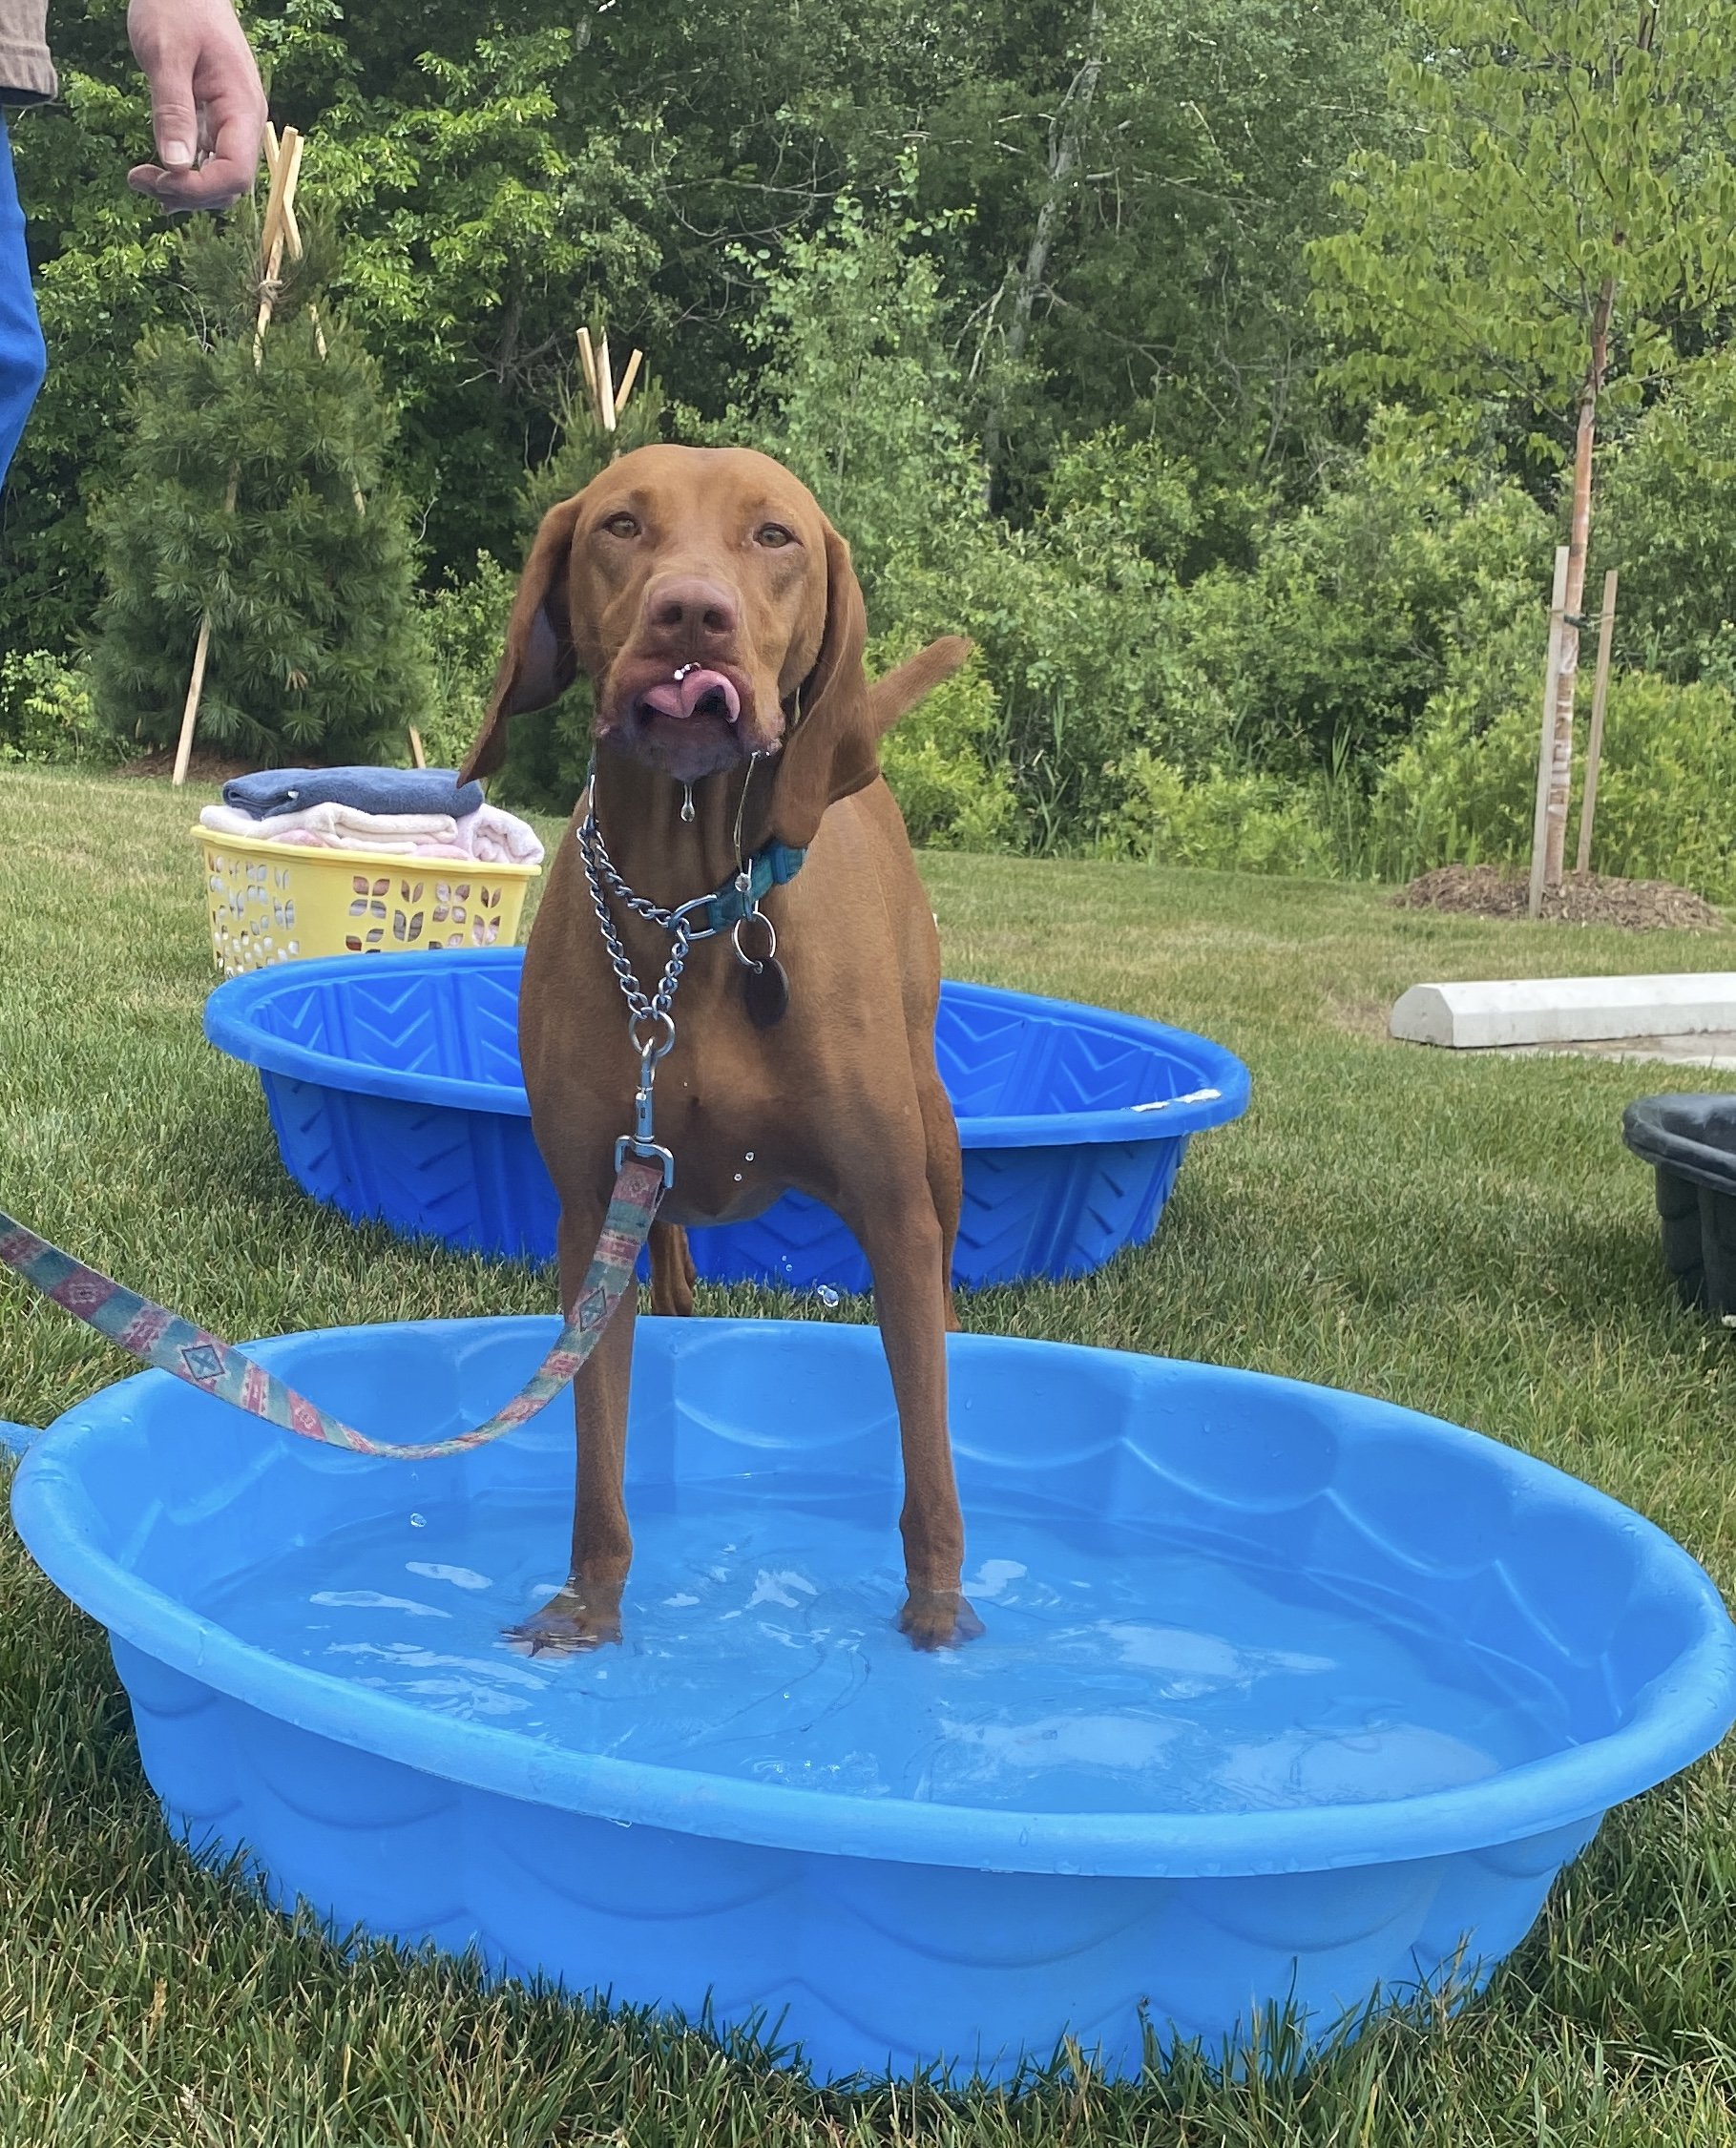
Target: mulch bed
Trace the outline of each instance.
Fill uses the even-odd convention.
[[[190,758],[186,780],[193,784],[218,786],[236,777],[255,772],[259,764],[256,761],[232,759],[196,748]],[[174,748],[166,748],[141,757],[120,766],[116,772],[123,777],[169,780],[173,775],[175,753]]]
[[[1635,929],[1718,929],[1725,924],[1721,913],[1697,893],[1668,883],[1632,880],[1595,874],[1571,874],[1556,888],[1544,890],[1541,921],[1582,926],[1612,926]],[[1500,919],[1525,919],[1528,907],[1528,879],[1490,865],[1449,865],[1425,873],[1391,897],[1394,906]]]

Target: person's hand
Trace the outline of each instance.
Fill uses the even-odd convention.
[[[251,189],[257,173],[267,107],[254,58],[229,0],[129,0],[128,28],[133,51],[148,80],[152,98],[154,134],[160,164],[137,166],[128,173],[129,185],[170,209],[223,208]]]

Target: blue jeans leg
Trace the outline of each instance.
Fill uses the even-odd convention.
[[[0,114],[0,475],[3,479],[46,371],[47,356],[31,290],[25,243],[25,224],[16,195],[10,144],[3,117]]]

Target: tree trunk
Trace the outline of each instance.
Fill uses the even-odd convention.
[[[1597,408],[1607,367],[1609,337],[1616,285],[1613,271],[1603,282],[1595,303],[1591,326],[1589,362],[1579,403],[1569,548],[1568,578],[1551,758],[1542,884],[1557,886],[1562,878],[1571,782],[1575,707],[1581,612],[1588,547]],[[1658,26],[1659,0],[1642,0],[1636,45],[1642,52],[1652,50]],[[1622,247],[1626,234],[1619,225],[1612,234],[1615,248]]]
[[[1036,300],[1044,284],[1056,231],[1083,154],[1085,129],[1103,63],[1102,45],[1103,20],[1101,0],[1092,0],[1086,37],[1086,54],[1063,96],[1050,129],[1047,184],[1022,270],[1010,266],[1002,289],[1016,276],[1013,310],[1005,343],[1009,357],[1016,362],[1024,354]],[[992,408],[984,430],[983,452],[989,486],[993,488],[1001,448],[1004,410],[998,399]]]

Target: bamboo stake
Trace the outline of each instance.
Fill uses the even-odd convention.
[[[172,788],[184,785],[191,756],[208,657],[212,623],[210,610],[206,609],[202,615],[178,742],[172,776]],[[234,513],[239,492],[239,468],[231,470],[224,505],[225,516]]]
[[[594,350],[588,327],[582,324],[577,331],[577,345],[586,385],[595,409],[596,395],[596,373]]]
[[[303,258],[303,247],[294,205],[294,182],[290,181],[284,191],[281,211],[282,219],[291,258],[297,261]],[[263,149],[270,178],[275,180],[283,145],[275,128],[268,120],[263,133]]]
[[[1577,869],[1581,876],[1589,872],[1594,820],[1598,792],[1605,710],[1611,660],[1619,571],[1610,568],[1605,574],[1602,602],[1579,840]]]
[[[624,411],[636,382],[643,360],[643,352],[637,347],[633,352],[615,399],[615,412],[617,420]]]
[[[211,616],[208,611],[203,614],[197,642],[172,776],[173,787],[184,785],[191,754],[197,719],[208,655],[211,630]]]
[[[299,175],[303,139],[293,127],[285,127],[281,137],[278,156],[269,189],[261,242],[266,263],[255,330],[254,348],[256,368],[262,365],[262,340],[275,305],[276,288],[289,234],[284,215],[285,200],[292,204]],[[300,251],[299,226],[297,230],[297,255]]]
[[[1535,920],[1539,916],[1546,867],[1551,789],[1557,740],[1556,722],[1558,685],[1565,626],[1566,596],[1570,548],[1564,545],[1557,548],[1551,606],[1528,902],[1528,915]]]
[[[427,766],[426,755],[418,729],[414,726],[408,726],[408,735],[415,767],[421,769]]]
[[[603,431],[613,434],[617,428],[617,407],[612,374],[608,339],[605,331],[596,347],[596,406]]]

